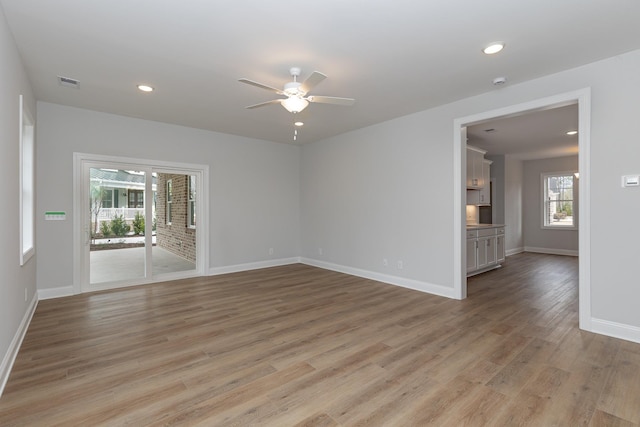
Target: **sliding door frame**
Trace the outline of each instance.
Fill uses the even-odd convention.
[[[209,269],[209,204],[208,197],[209,165],[182,163],[99,155],[84,153],[73,153],[73,160],[73,278],[73,294],[129,286],[190,277],[205,276]],[[157,276],[152,274],[150,263],[146,263],[144,278],[129,280],[125,282],[112,282],[104,284],[91,285],[89,277],[89,252],[86,247],[91,238],[87,219],[89,215],[86,199],[89,189],[85,170],[96,165],[107,165],[121,169],[131,169],[145,171],[148,176],[145,187],[146,194],[152,197],[151,173],[159,170],[165,173],[186,174],[195,175],[197,180],[196,205],[196,213],[198,220],[196,235],[196,269]],[[145,242],[146,253],[145,260],[151,260],[151,221],[146,221]],[[151,213],[151,203],[145,203],[146,217]]]

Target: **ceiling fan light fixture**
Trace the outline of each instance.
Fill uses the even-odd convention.
[[[288,96],[304,96],[304,94],[300,90],[301,83],[299,82],[293,81],[295,82],[289,82],[284,85],[284,93]]]
[[[303,98],[297,96],[293,96],[288,98],[281,101],[282,106],[287,110],[292,113],[297,113],[303,110],[309,105],[309,101]]]

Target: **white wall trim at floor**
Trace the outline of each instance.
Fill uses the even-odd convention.
[[[520,247],[516,248],[507,250],[505,254],[507,257],[510,256],[525,252],[525,251],[524,247]]]
[[[267,268],[300,263],[300,257],[293,257],[291,258],[287,258],[263,261],[219,267],[214,267],[209,269],[209,276],[224,274]]]
[[[591,318],[591,332],[625,340],[637,343],[640,343],[640,328],[635,326],[594,318]]]
[[[563,249],[545,248],[531,247],[525,246],[524,251],[526,252],[539,253],[555,255],[574,256],[579,256],[579,250],[567,250]]]
[[[44,300],[57,298],[70,296],[74,295],[74,289],[72,285],[68,286],[55,288],[39,289],[37,291],[39,301],[40,300]]]
[[[38,294],[36,293],[33,297],[14,336],[4,357],[0,366],[0,397],[2,395],[10,374],[12,368],[23,340],[25,336],[30,323],[38,303]]]
[[[454,289],[425,282],[364,270],[313,259],[305,258],[301,258],[300,262],[307,265],[347,274],[377,281],[410,289],[449,298],[456,299]]]

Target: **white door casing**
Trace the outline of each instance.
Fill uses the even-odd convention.
[[[466,126],[497,118],[521,114],[534,111],[554,108],[577,103],[579,123],[578,133],[580,184],[579,189],[580,211],[579,244],[579,325],[582,330],[592,331],[590,267],[590,167],[591,91],[589,87],[579,90],[485,112],[455,119],[453,124],[454,144],[453,192],[454,196],[454,211],[457,216],[454,222],[454,251],[453,255],[455,268],[454,275],[454,293],[457,299],[467,298],[466,267],[466,214],[465,210],[466,182]]]
[[[205,165],[166,162],[149,160],[117,157],[80,153],[74,153],[73,212],[73,254],[74,258],[73,275],[73,293],[78,294],[84,292],[150,283],[156,281],[174,279],[204,275],[208,271],[209,257],[209,219],[208,182],[209,167]],[[196,211],[199,219],[196,234],[196,269],[185,272],[177,272],[165,277],[153,276],[151,269],[151,237],[151,221],[146,221],[145,225],[146,229],[145,235],[146,261],[144,278],[131,280],[121,283],[110,282],[100,286],[90,286],[90,273],[89,246],[91,237],[90,228],[89,201],[89,171],[91,167],[103,167],[143,171],[148,176],[159,170],[165,173],[186,174],[196,175],[198,188],[202,190],[197,192]],[[152,194],[152,180],[147,178],[145,186],[145,194]],[[151,218],[152,203],[145,203],[146,217]]]

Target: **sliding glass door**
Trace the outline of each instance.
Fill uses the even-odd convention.
[[[79,274],[82,292],[148,283],[154,281],[194,276],[203,273],[203,263],[199,261],[199,219],[202,172],[187,169],[160,167],[149,165],[88,161],[83,161],[81,167],[81,182],[80,189],[82,201],[82,239],[77,240],[81,247],[82,267]]]
[[[108,282],[118,282],[146,278],[146,224],[149,220],[153,221],[154,211],[153,206],[150,219],[145,208],[145,202],[153,204],[154,196],[146,194],[145,188],[148,174],[141,170],[113,168],[103,164],[103,167],[88,167],[89,183],[88,187],[90,239],[89,250],[89,283],[93,285]]]

